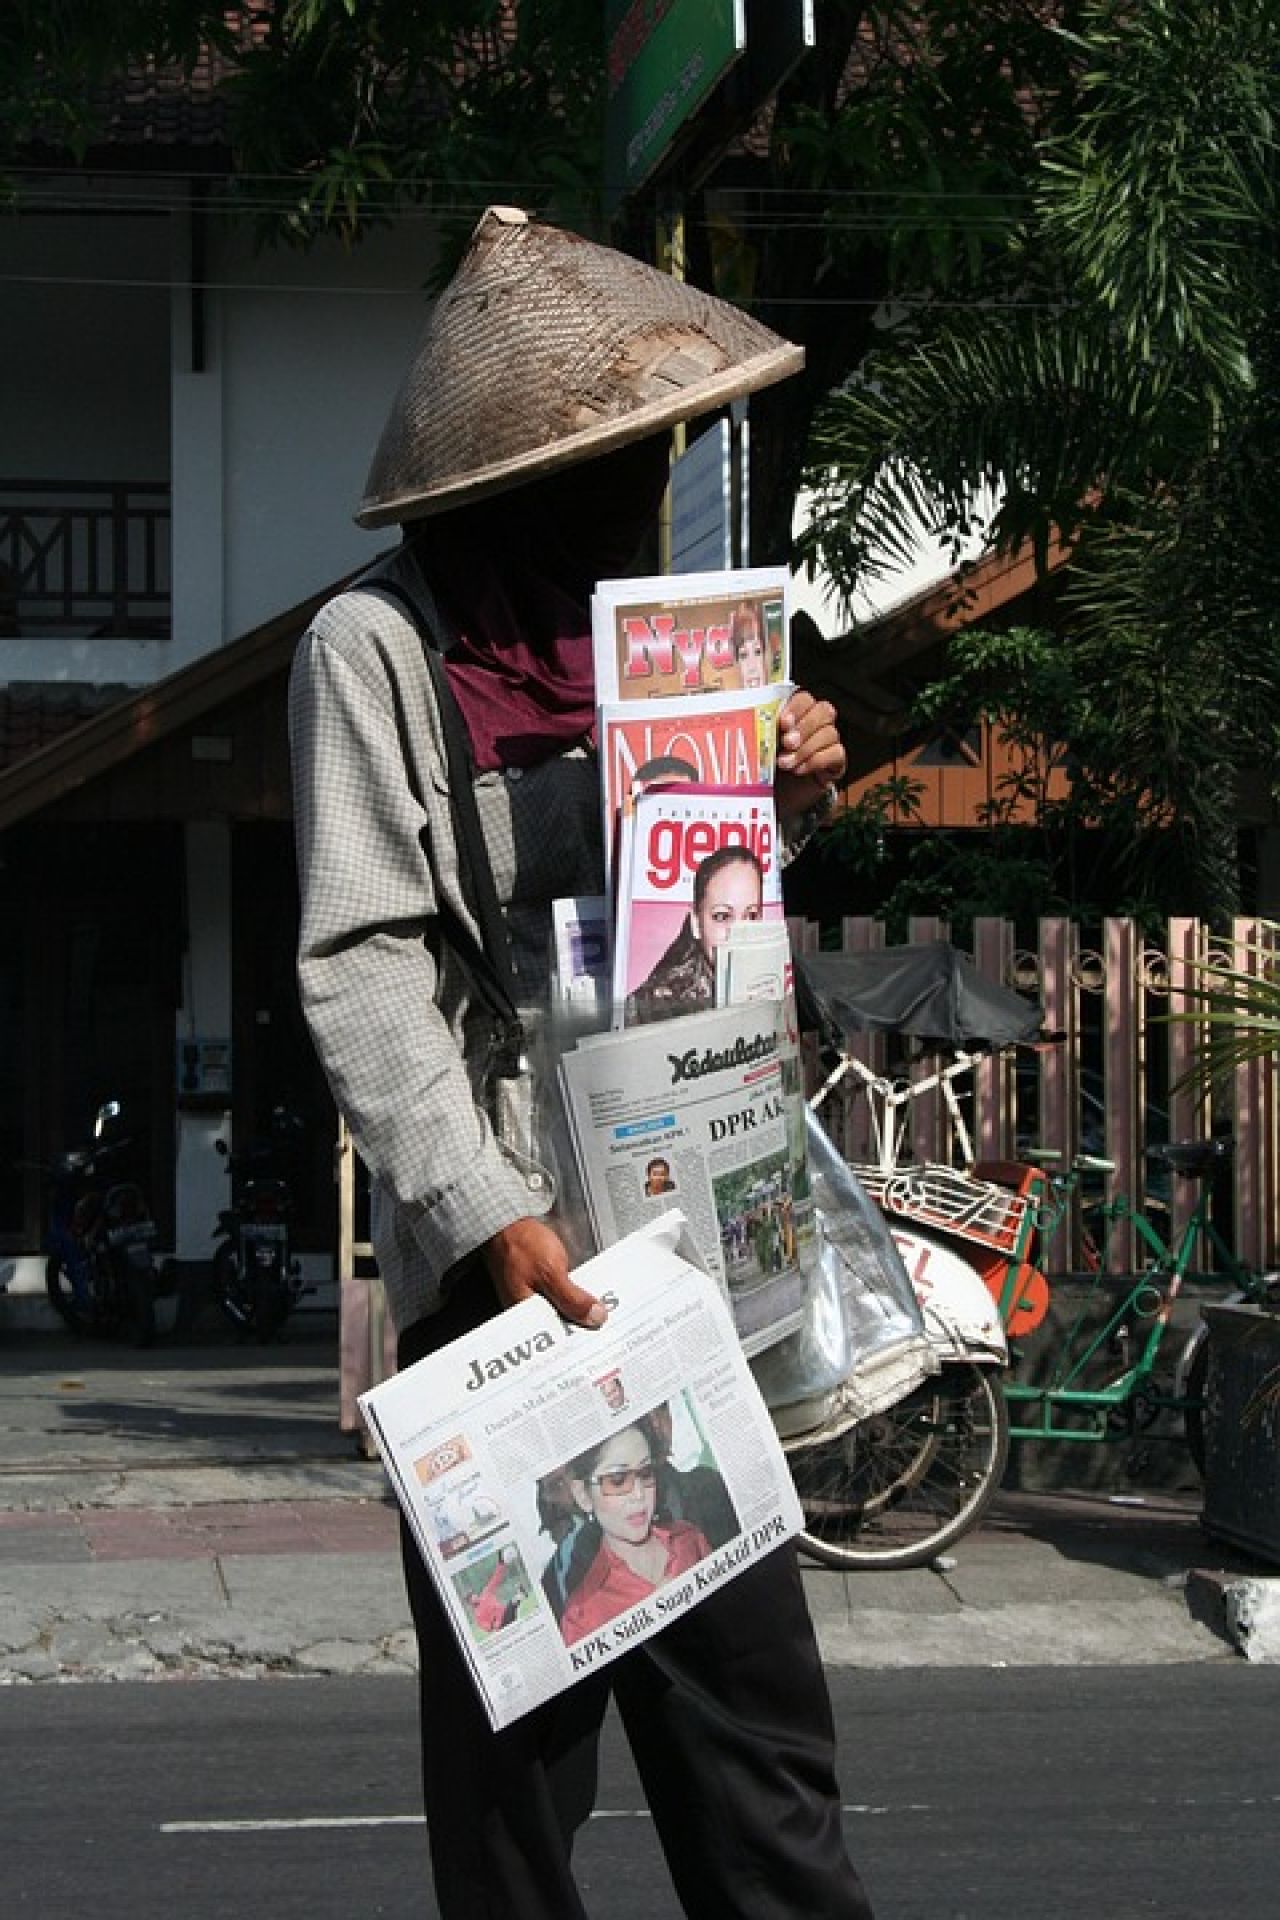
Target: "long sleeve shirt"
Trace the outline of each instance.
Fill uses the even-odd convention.
[[[303,1009],[335,1098],[372,1175],[372,1237],[393,1320],[400,1330],[437,1307],[445,1271],[501,1228],[545,1206],[496,1140],[481,1097],[490,1030],[443,930],[452,917],[480,937],[460,876],[441,724],[417,631],[398,599],[379,591],[379,580],[391,580],[411,599],[431,631],[441,631],[440,617],[411,551],[402,548],[321,609],[298,648],[289,692],[295,816],[302,909],[298,970]],[[603,862],[598,774],[594,757],[576,749],[529,768],[482,774],[474,781],[478,810],[507,924],[521,1002],[538,1005],[546,994],[552,897],[602,891]]]

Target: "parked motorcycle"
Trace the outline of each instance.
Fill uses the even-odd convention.
[[[141,1187],[133,1180],[104,1177],[132,1143],[118,1128],[122,1113],[119,1101],[109,1100],[98,1109],[89,1145],[65,1151],[43,1168],[51,1193],[47,1238],[46,1290],[52,1304],[71,1332],[104,1337],[131,1332],[137,1346],[149,1346],[155,1337],[155,1300],[159,1289],[153,1249],[157,1229]]]
[[[291,1248],[292,1195],[285,1172],[302,1125],[298,1116],[279,1106],[272,1115],[270,1135],[237,1154],[220,1138],[214,1148],[225,1158],[232,1183],[232,1204],[219,1212],[215,1233],[214,1294],[220,1310],[240,1332],[266,1342],[277,1334],[305,1291],[301,1263]]]

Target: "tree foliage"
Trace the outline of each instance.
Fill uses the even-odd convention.
[[[0,172],[32,149],[88,152],[107,121],[112,85],[129,65],[174,84],[210,52],[232,156],[232,192],[265,241],[304,244],[327,232],[351,239],[407,208],[426,206],[447,231],[443,265],[488,200],[513,199],[589,234],[606,234],[601,188],[605,71],[601,0],[268,0],[229,7],[221,0],[17,0],[0,20]],[[992,276],[1024,214],[1036,145],[1065,121],[1078,56],[1051,22],[1073,23],[1075,0],[1047,8],[1030,0],[816,0],[817,46],[788,75],[772,103],[704,179],[676,172],[627,206],[613,233],[635,251],[652,252],[658,199],[684,208],[691,277],[743,303],[807,349],[806,374],[757,402],[754,431],[765,448],[752,505],[756,552],[784,555],[813,408],[875,341],[885,303],[1004,298]]]
[[[807,547],[846,591],[900,563],[907,526],[960,535],[983,521],[998,547],[1030,538],[1043,554],[1055,533],[1077,541],[1067,636],[1076,684],[1089,690],[1089,729],[1076,743],[1078,776],[1094,806],[1108,800],[1129,815],[1130,853],[1142,892],[1184,910],[1223,915],[1239,902],[1234,836],[1240,778],[1252,767],[1277,767],[1280,661],[1275,588],[1280,511],[1275,384],[1280,288],[1276,261],[1280,68],[1267,14],[1250,0],[1090,0],[1069,39],[1080,60],[1079,104],[1067,123],[1038,142],[1027,216],[996,266],[996,278],[1023,291],[1020,303],[955,317],[929,304],[905,316],[819,416],[810,448],[819,506]]]

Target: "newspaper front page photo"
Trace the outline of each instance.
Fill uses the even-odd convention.
[[[450,1347],[373,1388],[360,1402],[408,1521],[445,1604],[493,1725],[502,1727],[669,1622],[800,1529],[800,1510],[779,1443],[716,1285],[694,1260],[682,1216],[674,1209],[577,1270],[576,1277],[610,1304],[609,1321],[598,1332],[569,1328],[542,1300],[528,1300]]]

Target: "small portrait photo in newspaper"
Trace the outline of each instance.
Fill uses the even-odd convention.
[[[669,1159],[663,1156],[653,1156],[646,1164],[643,1191],[646,1199],[661,1198],[674,1194],[678,1189]]]
[[[627,1409],[629,1404],[626,1385],[621,1369],[614,1368],[596,1380],[594,1384],[611,1413],[618,1414]]]
[[[471,1632],[476,1642],[483,1643],[538,1610],[534,1587],[518,1547],[508,1544],[475,1560],[454,1576],[454,1586],[463,1605]]]
[[[536,1489],[541,1528],[551,1547],[541,1582],[567,1647],[599,1629],[693,1567],[740,1532],[740,1521],[688,1391],[633,1418],[618,1421],[591,1447],[542,1477]]]

